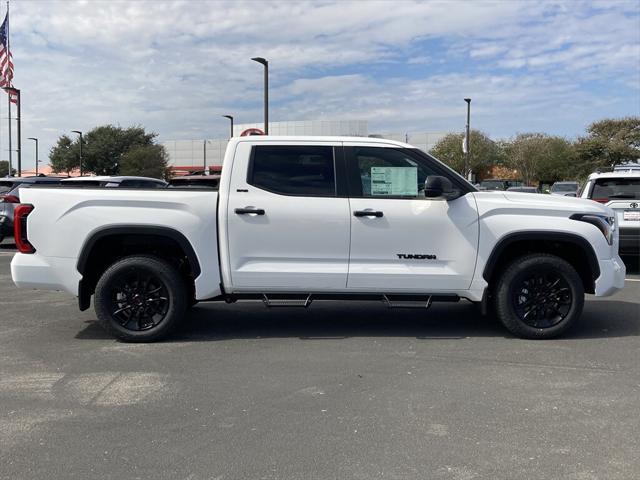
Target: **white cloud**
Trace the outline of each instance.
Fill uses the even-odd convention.
[[[87,130],[100,123],[141,124],[167,138],[225,137],[228,124],[221,114],[233,113],[239,123],[261,120],[262,71],[249,57],[259,55],[271,60],[272,120],[328,118],[364,118],[378,131],[434,130],[461,129],[464,122],[463,96],[472,96],[474,124],[494,136],[510,135],[517,131],[538,130],[575,135],[588,123],[604,116],[640,114],[640,8],[637,2],[461,2],[372,1],[368,2],[299,2],[115,1],[33,1],[12,3],[12,46],[16,67],[15,84],[23,90],[23,136],[40,136],[45,152],[60,133],[75,129]],[[2,150],[6,150],[6,128],[3,124]],[[5,102],[0,102],[2,116],[6,116]]]

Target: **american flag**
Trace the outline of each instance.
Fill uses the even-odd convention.
[[[8,19],[8,12],[0,28],[0,88],[11,87],[14,73],[13,57],[9,49],[8,32],[9,17]],[[17,93],[10,91],[8,91],[9,98],[12,103],[17,103]]]

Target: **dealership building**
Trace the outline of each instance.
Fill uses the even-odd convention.
[[[269,134],[279,136],[347,136],[384,138],[409,143],[422,150],[428,151],[449,132],[431,132],[373,133],[369,132],[367,120],[312,120],[310,121],[293,121],[269,122]],[[171,167],[176,173],[200,170],[222,165],[228,139],[202,139],[198,140],[170,140],[162,142],[169,156],[169,162]],[[233,136],[239,136],[248,129],[263,129],[264,123],[234,124]]]

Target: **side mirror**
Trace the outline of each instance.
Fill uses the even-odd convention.
[[[569,193],[565,196],[572,197],[577,197],[576,193],[572,192],[573,193]]]
[[[428,176],[425,182],[425,187],[424,191],[425,197],[430,198],[435,198],[442,197],[447,198],[451,196],[455,193],[453,189],[451,181],[447,178],[442,176],[434,176]]]

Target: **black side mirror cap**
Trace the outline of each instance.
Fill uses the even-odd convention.
[[[432,175],[434,176],[428,176],[425,182],[425,187],[424,191],[425,197],[430,198],[438,198],[440,197],[449,198],[455,194],[451,181],[447,177]]]

